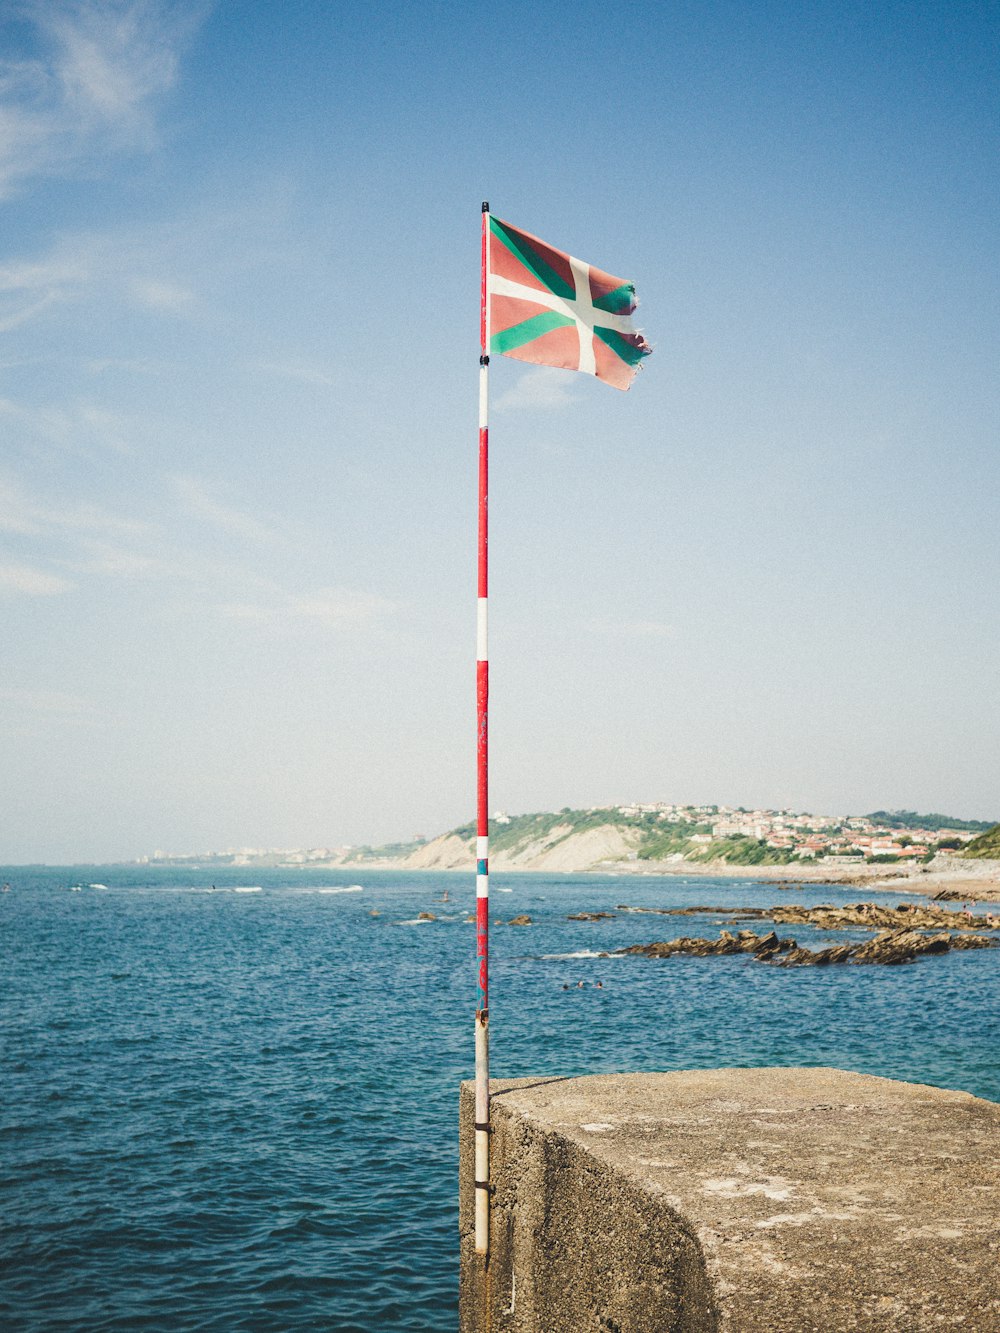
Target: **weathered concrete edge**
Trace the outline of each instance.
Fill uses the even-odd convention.
[[[677,1333],[691,1329],[746,1330],[928,1330],[957,1323],[1000,1333],[1000,1303],[994,1282],[998,1240],[991,1203],[1000,1188],[1000,1106],[961,1092],[814,1067],[522,1080],[493,1084],[495,1209],[490,1267],[485,1270],[472,1251],[469,1216],[462,1219],[462,1333],[570,1333]],[[472,1137],[466,1091],[462,1107],[463,1148]],[[741,1183],[705,1177],[752,1168]],[[659,1139],[657,1161],[647,1155],[654,1121]],[[785,1179],[790,1155],[798,1164],[797,1179]],[[772,1131],[760,1142],[760,1115]],[[462,1187],[468,1186],[471,1167],[465,1157]],[[833,1210],[818,1205],[833,1195]]]
[[[491,1177],[494,1183],[491,1204],[491,1250],[486,1264],[474,1251],[473,1184],[474,1083],[462,1084],[460,1102],[460,1333],[535,1333],[539,1330],[599,1329],[608,1333],[719,1333],[719,1318],[700,1242],[686,1221],[662,1198],[560,1134],[544,1128],[504,1104],[504,1093],[561,1079],[492,1081],[491,1086]]]

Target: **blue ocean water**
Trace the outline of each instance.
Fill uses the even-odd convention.
[[[472,1072],[474,984],[471,875],[87,867],[0,870],[12,890],[0,896],[0,1325],[6,1330],[215,1330],[452,1333],[457,1325],[457,1088]],[[639,877],[495,875],[492,917],[533,916],[531,927],[496,926],[491,935],[493,1072],[497,1077],[760,1064],[826,1064],[962,1089],[1000,1101],[1000,949],[932,958],[902,968],[776,969],[743,959],[603,959],[593,955],[629,943],[717,931],[721,916],[675,919],[638,915],[591,923],[567,921],[567,913],[625,903],[655,907],[856,900],[858,890],[803,888],[790,893],[753,881]],[[815,945],[823,935],[802,927],[788,933]]]

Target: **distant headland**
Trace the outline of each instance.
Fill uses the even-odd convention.
[[[491,869],[561,873],[592,872],[745,875],[763,870],[776,879],[870,883],[894,879],[921,880],[920,887],[929,891],[941,880],[1000,882],[1000,824],[936,814],[881,810],[862,815],[823,815],[795,811],[656,802],[511,815],[498,810],[491,819]],[[346,846],[293,849],[244,848],[181,855],[158,851],[140,860],[147,863],[287,867],[462,870],[475,863],[475,829],[471,823],[433,837],[375,846]]]

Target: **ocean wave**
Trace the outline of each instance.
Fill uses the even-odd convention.
[[[340,886],[318,887],[311,891],[321,894],[339,894],[363,892],[363,886],[359,885],[351,885],[349,886]]]
[[[610,955],[606,952],[587,950],[547,955],[541,955],[542,960],[550,961],[553,960],[567,960],[593,958],[607,959]]]

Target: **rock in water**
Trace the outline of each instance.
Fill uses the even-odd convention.
[[[992,948],[998,945],[997,939],[980,935],[951,935],[945,931],[930,936],[908,928],[883,932],[865,943],[836,945],[817,950],[802,947],[792,938],[779,938],[775,931],[763,936],[745,929],[734,935],[724,929],[716,939],[689,937],[629,946],[613,951],[618,954],[636,954],[654,958],[665,958],[682,955],[703,957],[748,954],[758,961],[786,967],[835,965],[849,963],[895,965],[914,962],[919,955],[944,953],[954,949]]]
[[[866,929],[896,930],[905,923],[906,929],[933,930],[949,929],[954,930],[995,929],[997,924],[988,917],[954,912],[944,908],[905,903],[892,907],[868,902],[846,905],[822,904],[810,907],[799,904],[778,905],[767,908],[742,907],[736,908],[704,906],[664,909],[617,905],[620,912],[667,915],[715,915],[726,918],[731,924],[743,920],[771,920],[778,924],[810,924],[825,929]]]

